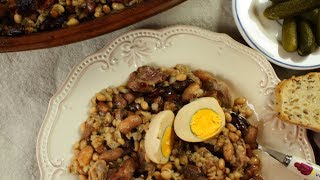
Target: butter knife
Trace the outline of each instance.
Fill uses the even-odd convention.
[[[309,180],[320,180],[320,166],[317,165],[313,163],[307,162],[307,161],[303,159],[298,157],[285,154],[282,153],[271,149],[259,146],[259,150],[260,149],[265,152],[266,152],[271,156],[280,162],[288,168],[289,170],[302,177]]]

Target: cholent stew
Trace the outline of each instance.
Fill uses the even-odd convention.
[[[143,2],[143,0],[0,0],[0,36],[15,36],[37,32],[45,31],[74,26],[86,21],[104,16],[114,12],[120,11],[135,4]]]
[[[201,70],[192,71],[187,65],[177,65],[172,68],[159,68],[147,66],[139,67],[136,72],[131,73],[127,83],[118,87],[109,87],[99,92],[92,98],[89,118],[80,126],[81,136],[79,141],[74,144],[74,154],[69,167],[70,172],[78,176],[80,180],[99,180],[154,179],[158,180],[165,179],[185,179],[189,180],[216,179],[262,179],[259,173],[261,167],[259,159],[256,155],[257,145],[256,140],[258,131],[257,127],[249,124],[245,119],[251,116],[253,112],[247,105],[247,100],[242,97],[233,100],[228,86],[208,72]]]

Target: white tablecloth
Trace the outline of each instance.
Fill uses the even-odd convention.
[[[163,13],[118,31],[89,40],[69,45],[54,48],[14,53],[4,53],[0,54],[0,154],[0,180],[25,180],[39,179],[39,172],[36,157],[36,141],[38,132],[46,112],[47,107],[49,100],[61,85],[73,66],[79,62],[85,57],[99,50],[107,43],[117,36],[132,29],[143,28],[148,28],[157,29],[173,25],[182,24],[198,26],[212,31],[224,33],[229,35],[240,42],[244,42],[241,37],[237,29],[232,16],[231,4],[231,0],[188,0],[188,1]],[[304,72],[290,71],[275,66],[277,72],[281,78]]]

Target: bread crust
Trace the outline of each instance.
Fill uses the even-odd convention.
[[[309,129],[315,131],[320,132],[320,125],[310,124],[304,123],[303,119],[291,119],[288,114],[285,113],[283,109],[284,100],[283,99],[284,94],[282,94],[285,89],[286,89],[290,82],[295,81],[300,81],[308,79],[308,77],[317,76],[319,77],[319,81],[320,79],[320,72],[313,72],[305,75],[296,77],[294,76],[289,79],[286,79],[282,81],[276,86],[275,91],[275,111],[277,112],[277,116],[278,116],[280,120],[293,124]]]

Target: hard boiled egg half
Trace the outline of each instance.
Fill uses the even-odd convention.
[[[216,99],[212,97],[204,97],[196,100],[186,105],[179,110],[176,116],[174,123],[174,130],[177,136],[181,139],[188,142],[199,142],[204,141],[220,133],[222,129],[225,125],[225,116],[223,110]]]
[[[165,110],[165,111],[160,112],[153,117],[149,125],[149,129],[146,131],[145,140],[145,149],[147,157],[152,161],[158,164],[165,164],[169,159],[173,146],[174,139],[174,135],[173,126],[172,128],[174,118],[174,114],[173,112],[169,110]]]

